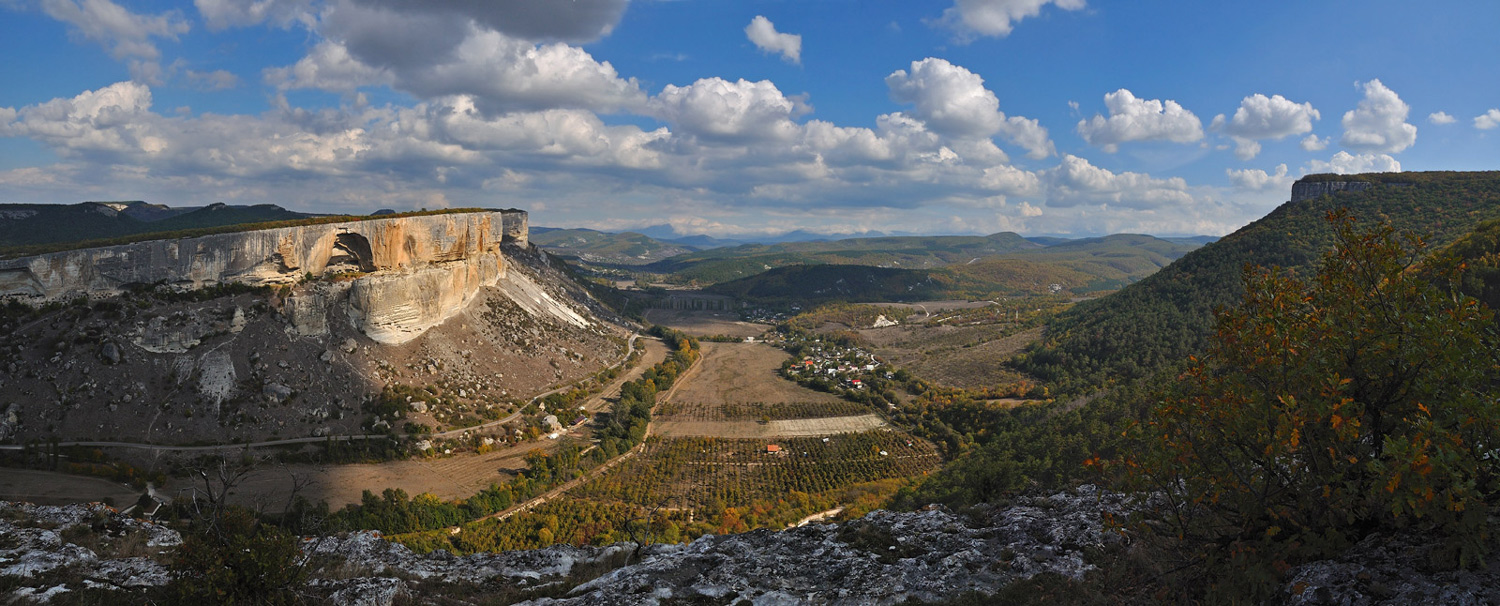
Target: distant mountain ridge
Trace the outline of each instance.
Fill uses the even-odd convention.
[[[636,232],[624,232],[614,233],[585,229],[534,228],[532,232],[532,242],[562,256],[576,258],[589,263],[624,265],[640,265],[654,262],[678,255],[696,251],[696,248],[664,242]]]
[[[241,224],[302,219],[320,215],[291,211],[272,204],[235,206],[219,203],[198,207],[172,207],[139,201],[87,202],[69,205],[43,204],[0,204],[0,247],[27,246],[79,241],[102,240],[155,232],[166,232]]]
[[[1148,276],[1198,247],[1144,235],[1127,234],[1063,241],[1045,247],[1008,233],[978,238],[1011,246],[1008,251],[971,257],[977,248],[961,248],[962,255],[954,257],[952,250],[945,253],[952,262],[925,268],[901,268],[849,262],[815,262],[831,258],[859,258],[859,251],[836,251],[800,257],[807,262],[791,263],[706,287],[711,292],[767,303],[812,303],[835,300],[855,302],[970,299],[1037,294],[1077,295],[1117,289]],[[798,256],[787,253],[723,260],[756,263]],[[972,246],[974,237],[936,237],[941,242],[951,243],[956,239]],[[938,247],[912,248],[912,255],[932,254]],[[887,250],[871,249],[870,255],[895,254]],[[731,254],[735,249],[720,249],[706,253]],[[902,239],[913,247],[917,238]],[[773,245],[771,249],[786,250],[785,245]],[[812,246],[835,246],[841,241]]]
[[[1064,284],[1064,288],[1103,290],[1117,288],[1145,276],[1199,246],[1193,243],[1179,243],[1143,235],[1119,234],[1097,238],[1068,239],[1044,238],[1039,242],[1007,231],[986,236],[918,236],[865,238],[720,248],[677,256],[647,267],[654,271],[671,274],[679,281],[703,284],[717,284],[750,277],[771,269],[793,265],[858,265],[897,269],[937,270],[944,267],[965,275],[1007,264],[1017,273],[1035,277],[1044,273],[1031,266],[1020,269],[1020,264],[1055,264],[1053,282]]]

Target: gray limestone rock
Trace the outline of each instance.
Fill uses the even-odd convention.
[[[1282,600],[1284,604],[1309,606],[1323,604],[1358,605],[1393,604],[1436,604],[1474,606],[1500,603],[1500,562],[1492,562],[1483,568],[1472,570],[1435,570],[1432,564],[1434,551],[1443,547],[1440,538],[1412,533],[1397,535],[1377,534],[1368,537],[1336,558],[1312,562],[1295,567],[1285,577]]]
[[[119,346],[112,342],[105,342],[101,347],[99,353],[100,358],[107,364],[113,365],[121,363],[122,357]]]
[[[13,435],[15,435],[20,427],[20,418],[21,408],[20,404],[11,403],[5,406],[3,414],[0,414],[0,442],[7,440]]]
[[[291,388],[279,383],[270,383],[263,386],[262,394],[273,400],[279,402],[291,397],[293,391]]]
[[[0,592],[0,602],[13,603],[15,599],[45,601],[60,592],[45,581],[47,574],[64,568],[100,587],[133,588],[163,586],[170,580],[166,567],[150,557],[103,558],[89,549],[66,540],[70,529],[82,525],[86,526],[98,520],[106,520],[111,533],[134,533],[144,537],[146,546],[155,549],[169,548],[182,542],[176,532],[158,525],[133,519],[119,514],[102,504],[50,506],[0,502],[0,550],[0,577],[10,577],[15,581],[7,596]]]

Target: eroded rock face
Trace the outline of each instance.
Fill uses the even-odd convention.
[[[362,332],[384,345],[405,343],[457,313],[485,287],[493,286],[506,275],[502,244],[526,245],[528,222],[524,211],[499,211],[381,219],[244,232],[61,252],[0,262],[0,298],[10,296],[38,300],[57,300],[81,296],[100,297],[118,294],[129,285],[166,284],[184,289],[227,283],[241,283],[258,286],[296,284],[310,277],[353,274],[353,279],[303,288],[283,303],[295,337],[320,337],[329,334],[329,311],[336,307]],[[191,323],[163,324],[143,328],[135,343],[149,351],[182,353],[198,345],[205,328]]]
[[[1341,181],[1325,181],[1309,182],[1299,181],[1293,184],[1290,201],[1294,202],[1321,197],[1321,196],[1345,191],[1361,191],[1374,187],[1375,183],[1354,181],[1349,182]]]
[[[192,238],[148,241],[124,245],[68,251],[0,261],[0,296],[20,296],[56,300],[74,297],[114,295],[131,284],[151,285],[161,283],[189,288],[234,282],[256,285],[296,283],[301,278],[333,272],[383,272],[412,270],[497,252],[502,242],[525,242],[527,223],[524,211],[500,211],[389,218],[221,234]]]
[[[494,286],[505,274],[504,259],[499,251],[473,255],[461,260],[433,265],[409,271],[376,274],[356,279],[350,288],[348,302],[348,317],[355,327],[375,341],[387,344],[400,344],[419,336],[428,329],[442,322],[467,305],[483,287]]]
[[[1412,183],[1393,182],[1379,183],[1360,181],[1299,181],[1293,184],[1290,202],[1296,202],[1311,199],[1315,199],[1323,196],[1343,192],[1356,192],[1363,191],[1376,187],[1412,187]]]

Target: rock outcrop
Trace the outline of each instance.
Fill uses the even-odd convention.
[[[57,572],[66,570],[84,580],[82,585],[126,591],[165,585],[170,579],[168,568],[145,553],[159,555],[182,543],[179,533],[159,525],[130,518],[100,504],[57,506],[42,506],[14,503],[0,503],[0,579],[8,580],[9,596],[0,596],[7,604],[19,600],[25,603],[46,602],[56,595],[83,588],[58,583]],[[92,548],[78,544],[89,543]]]
[[[1380,183],[1365,181],[1308,181],[1300,180],[1293,184],[1290,202],[1297,202],[1343,192],[1356,192],[1365,191],[1377,186],[1392,187],[1411,187],[1413,183],[1402,183],[1396,182]]]
[[[397,217],[241,232],[68,251],[0,261],[0,296],[43,301],[116,295],[135,285],[160,285],[188,289],[231,283],[259,286],[296,284],[309,277],[349,275],[347,287],[300,294],[287,300],[288,314],[302,337],[328,334],[322,311],[347,295],[347,315],[354,326],[378,342],[392,344],[408,341],[463,309],[483,287],[494,285],[505,276],[506,264],[501,244],[527,245],[528,219],[522,210]],[[174,341],[161,347],[183,349]]]
[[[1376,185],[1375,183],[1360,181],[1299,181],[1293,184],[1291,194],[1291,201],[1296,202],[1309,199],[1313,199],[1330,194],[1347,191],[1354,192],[1366,190]]]
[[[412,271],[443,263],[497,257],[502,241],[525,245],[527,224],[525,211],[510,210],[385,218],[210,235],[202,237],[147,241],[121,245],[59,252],[0,261],[0,296],[19,296],[53,300],[82,296],[105,296],[115,294],[132,285],[165,284],[189,289],[226,283],[263,285],[295,283],[303,277],[345,272],[391,272]]]
[[[1125,495],[1083,486],[1042,498],[1021,498],[1008,507],[981,508],[963,517],[938,508],[909,514],[878,511],[847,523],[810,525],[785,531],[761,530],[738,535],[706,536],[685,545],[668,544],[639,547],[629,542],[600,547],[553,546],[543,549],[457,556],[442,550],[423,555],[367,532],[304,539],[303,562],[311,566],[306,591],[330,604],[450,603],[449,597],[496,593],[537,606],[672,604],[894,604],[951,599],[970,591],[990,595],[1017,581],[1048,573],[1078,582],[1097,569],[1090,556],[1112,546],[1127,547],[1131,539],[1106,525],[1106,518],[1123,519],[1142,503]],[[39,506],[0,502],[0,602],[38,601],[86,587],[129,592],[168,584],[171,574],[163,564],[182,540],[176,531],[134,519],[101,505]],[[1500,563],[1473,570],[1442,570],[1431,566],[1441,540],[1411,534],[1370,536],[1338,558],[1302,564],[1288,571],[1279,603],[1295,604],[1500,604]]]
[[[467,260],[436,264],[401,273],[378,273],[355,280],[349,290],[348,313],[351,322],[373,340],[383,343],[401,343],[416,337],[468,305],[482,287],[495,285],[506,274],[503,257],[497,252],[472,256]]]

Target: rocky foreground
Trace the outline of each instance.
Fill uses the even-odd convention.
[[[780,532],[764,530],[738,535],[704,537],[685,545],[570,547],[458,557],[443,551],[421,555],[367,532],[307,539],[303,550],[313,575],[306,592],[316,602],[352,605],[386,605],[396,603],[524,601],[536,605],[611,605],[684,603],[823,604],[894,604],[910,600],[935,601],[972,591],[992,593],[1015,581],[1047,572],[1079,581],[1096,568],[1085,555],[1126,540],[1105,524],[1108,516],[1125,516],[1135,504],[1126,496],[1085,486],[1049,497],[1028,499],[969,518],[938,509],[909,513],[875,512],[859,520],[836,524],[817,524]],[[0,583],[6,603],[48,602],[75,590],[141,592],[170,582],[166,561],[181,538],[170,528],[125,517],[102,505],[55,507],[0,503]],[[1371,538],[1339,559],[1307,564],[1290,571],[1283,599],[1294,604],[1500,604],[1500,565],[1477,571],[1423,572],[1424,544],[1417,540]]]

